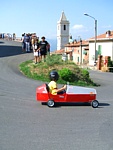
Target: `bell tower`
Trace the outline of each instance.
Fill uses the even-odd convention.
[[[70,24],[65,15],[63,11],[60,18],[60,19],[57,23],[57,50],[59,50],[63,48],[64,48],[65,44],[67,44],[69,41],[69,24]]]

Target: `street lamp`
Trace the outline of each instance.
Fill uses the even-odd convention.
[[[80,44],[80,63],[82,66],[82,38],[79,36],[78,36]]]
[[[81,62],[80,62],[82,66],[82,39],[80,37],[80,41],[81,53]]]
[[[88,14],[84,13],[84,15],[92,18],[93,20],[94,18],[95,24],[95,52],[94,61],[94,65],[96,65],[96,47],[97,35],[97,20],[93,17]]]

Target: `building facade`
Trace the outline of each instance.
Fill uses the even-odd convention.
[[[96,49],[96,57],[98,60],[98,55],[100,55],[104,57],[108,56],[112,59],[110,60],[113,60],[113,31],[108,31],[105,33],[97,36]],[[89,39],[89,65],[93,65],[94,63],[95,47],[94,43],[95,44],[94,38],[90,38],[92,39]]]
[[[89,42],[87,41],[80,41],[76,42],[78,41],[74,41],[71,43],[67,43],[69,44],[65,45],[65,51],[68,56],[68,60],[71,60],[75,63],[79,65],[82,64],[88,64],[89,62]]]

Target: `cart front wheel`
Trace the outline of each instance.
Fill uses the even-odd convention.
[[[97,100],[93,100],[91,104],[93,108],[97,108],[99,106],[99,102]]]
[[[49,108],[50,107],[54,107],[55,103],[53,100],[48,100],[47,104]]]

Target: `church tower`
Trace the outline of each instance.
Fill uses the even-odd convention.
[[[60,19],[57,23],[57,50],[59,50],[63,48],[64,48],[65,44],[67,44],[69,41],[69,24],[70,24],[65,15],[63,11],[60,18]]]

